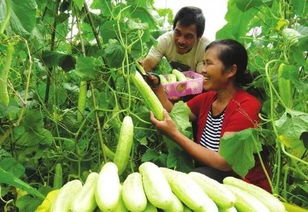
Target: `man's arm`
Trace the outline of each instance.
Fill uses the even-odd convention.
[[[158,62],[152,58],[148,57],[147,57],[139,62],[141,63],[141,64],[146,72],[149,72],[153,70],[157,64]]]

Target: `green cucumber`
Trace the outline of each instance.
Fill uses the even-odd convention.
[[[265,190],[255,185],[246,182],[240,179],[231,176],[229,177],[224,178],[223,183],[229,185],[237,187],[241,189],[260,200],[264,205],[266,205],[271,212],[281,212],[285,211],[285,207],[284,206],[280,200]]]
[[[233,206],[235,201],[235,197],[232,192],[231,192],[227,189],[226,189],[224,185],[215,180],[210,178],[203,174],[195,172],[191,172],[188,174],[204,191],[217,205],[218,206],[222,208],[229,208]]]
[[[116,165],[112,162],[106,162],[108,163],[104,164],[99,174],[95,191],[95,196],[96,202],[101,211],[109,211],[111,212],[116,207],[120,200],[121,192],[121,186],[118,173],[118,169]]]
[[[136,172],[129,174],[123,183],[122,190],[122,198],[125,205],[128,210],[136,212],[140,212],[144,211],[147,205],[147,199],[143,188],[141,174],[137,172]]]
[[[130,116],[125,116],[123,120],[118,139],[118,142],[116,150],[113,161],[117,165],[118,169],[118,174],[121,175],[124,171],[126,168],[129,161],[131,151],[133,144],[134,127],[132,119]]]
[[[173,196],[173,194],[167,180],[161,171],[158,166],[151,162],[143,162],[139,167],[139,171],[142,177],[142,180],[145,193],[147,198],[155,207],[160,208],[166,210],[166,209],[170,208],[174,200],[172,194]]]

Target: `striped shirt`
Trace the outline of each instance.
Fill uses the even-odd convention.
[[[200,144],[205,147],[214,151],[218,152],[221,134],[221,130],[224,117],[224,112],[223,112],[217,116],[213,116],[211,110],[210,110],[208,114],[206,124],[202,134]]]

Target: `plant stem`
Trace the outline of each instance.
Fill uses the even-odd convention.
[[[272,127],[273,127],[274,135],[275,133],[276,139],[278,136],[278,135],[276,127],[274,123],[275,122],[274,111],[274,101],[273,90],[273,86],[271,78],[269,72],[269,65],[270,65],[275,62],[278,62],[278,60],[271,60],[266,64],[265,69],[266,78],[269,86],[270,97],[270,114],[269,114]],[[277,165],[276,181],[276,185],[274,189],[273,190],[274,192],[272,193],[278,193],[278,189],[280,180],[281,166],[281,150],[279,147],[277,139],[276,140],[277,154],[277,161],[276,165]]]
[[[93,104],[95,111],[96,120],[97,124],[97,129],[99,137],[101,149],[102,149],[103,156],[103,160],[106,161],[107,161],[106,158],[106,151],[105,153],[106,149],[103,147],[105,146],[103,137],[102,136],[102,131],[99,117],[98,112],[96,109],[97,107],[95,95],[94,89],[92,83],[90,83],[91,87],[91,89],[93,100]]]
[[[56,2],[56,6],[54,12],[54,20],[52,28],[51,37],[50,50],[53,51],[55,46],[55,39],[57,23],[57,18],[59,5],[61,0],[57,0]],[[44,102],[47,103],[48,103],[49,97],[49,92],[50,88],[51,80],[53,69],[51,66],[50,68],[48,68],[47,78],[46,83],[45,98]]]
[[[5,0],[6,8],[6,14],[5,19],[1,25],[0,23],[0,34],[3,34],[10,20],[11,14],[11,0]]]

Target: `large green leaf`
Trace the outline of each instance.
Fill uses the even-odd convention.
[[[104,42],[107,43],[109,39],[116,39],[117,37],[117,33],[116,35],[117,29],[117,22],[115,20],[111,20],[109,21],[105,21],[101,27],[100,25],[100,28],[101,36]]]
[[[131,12],[131,17],[136,19],[140,19],[142,22],[147,23],[150,29],[154,29],[157,28],[157,25],[155,20],[148,10],[144,8],[140,7],[135,7],[137,8],[130,8]]]
[[[99,69],[102,65],[102,63],[100,59],[92,57],[84,57],[82,56],[77,59],[77,62],[76,69],[74,72],[83,80],[91,80],[96,79],[96,78],[99,73]]]
[[[45,145],[50,146],[54,141],[54,139],[50,131],[44,128],[43,117],[40,111],[36,110],[28,110],[26,113],[24,118],[20,126],[14,128],[14,139],[16,140],[16,144],[23,146],[34,146],[39,144],[41,145]]]
[[[59,66],[63,68],[64,70],[68,71],[75,68],[76,63],[76,59],[71,55],[62,52],[56,51],[44,51],[42,54],[42,62],[48,67]]]
[[[173,108],[170,114],[171,118],[175,121],[177,126],[181,133],[182,133],[188,137],[191,138],[192,136],[192,125],[189,119],[190,110],[188,106],[182,101],[178,101],[180,102],[175,103]]]
[[[19,1],[21,0],[11,0],[11,17],[10,22],[12,30],[17,34],[22,35],[29,35],[32,31],[35,26],[36,22],[36,13],[37,5],[35,0]]]
[[[255,8],[261,6],[263,4],[268,4],[268,5],[274,1],[272,0],[237,0],[233,1],[235,0],[230,0],[230,4],[233,4],[231,3],[235,2],[237,6],[240,10],[245,11],[249,10],[251,8]]]
[[[167,136],[163,136],[163,139],[166,144],[168,152],[167,160],[166,164],[168,168],[176,169],[180,171],[187,172],[191,171],[193,167],[193,161],[192,157]],[[192,138],[192,126],[190,121],[189,120],[190,109],[188,107],[183,101],[178,101],[180,102],[175,103],[170,114],[170,116],[175,123],[180,132],[189,138]]]
[[[254,129],[247,129],[242,131],[241,131],[231,135],[232,136],[223,137],[220,142],[220,153],[231,166],[233,170],[239,175],[243,177],[247,174],[250,169],[254,167],[255,163],[254,154],[262,150],[261,142],[257,139],[257,131]]]
[[[80,8],[81,10],[85,2],[85,0],[73,0],[73,1],[80,11]]]
[[[289,0],[290,4],[293,8],[295,14],[303,16],[308,13],[308,8],[307,1],[299,0]]]
[[[0,160],[0,167],[6,171],[11,173],[15,175],[14,176],[18,178],[22,176],[25,172],[25,169],[15,158],[11,157],[7,157],[2,160]]]
[[[2,168],[0,166],[0,183],[4,183],[21,189],[33,195],[42,199],[44,199],[44,195],[42,194],[34,188],[30,186],[30,185],[16,177],[11,173],[6,171]]]
[[[94,0],[90,7],[93,9],[100,9],[102,11],[102,15],[107,16],[111,16],[112,14],[113,7],[111,1],[109,0]]]
[[[42,200],[35,198],[29,195],[24,195],[17,199],[16,204],[19,210],[17,211],[22,212],[36,211],[36,209],[40,204],[42,201]]]
[[[124,50],[118,41],[113,39],[110,39],[104,50],[104,53],[105,59],[109,67],[116,68],[122,66],[122,62],[124,58]]]
[[[305,149],[303,141],[301,138],[302,134],[308,131],[308,114],[303,112],[291,110],[289,108],[281,117],[280,119],[275,122],[279,135],[280,141],[282,142],[295,153],[297,153],[301,154]]]
[[[240,10],[237,7],[233,6],[230,8],[233,10],[228,10],[228,11],[225,17],[228,22],[224,28],[223,28],[216,33],[216,38],[220,39],[227,38],[232,38],[238,40],[243,36],[244,36],[249,29],[248,30],[249,24],[250,22],[258,11],[257,9],[253,8],[249,10],[244,12]]]

